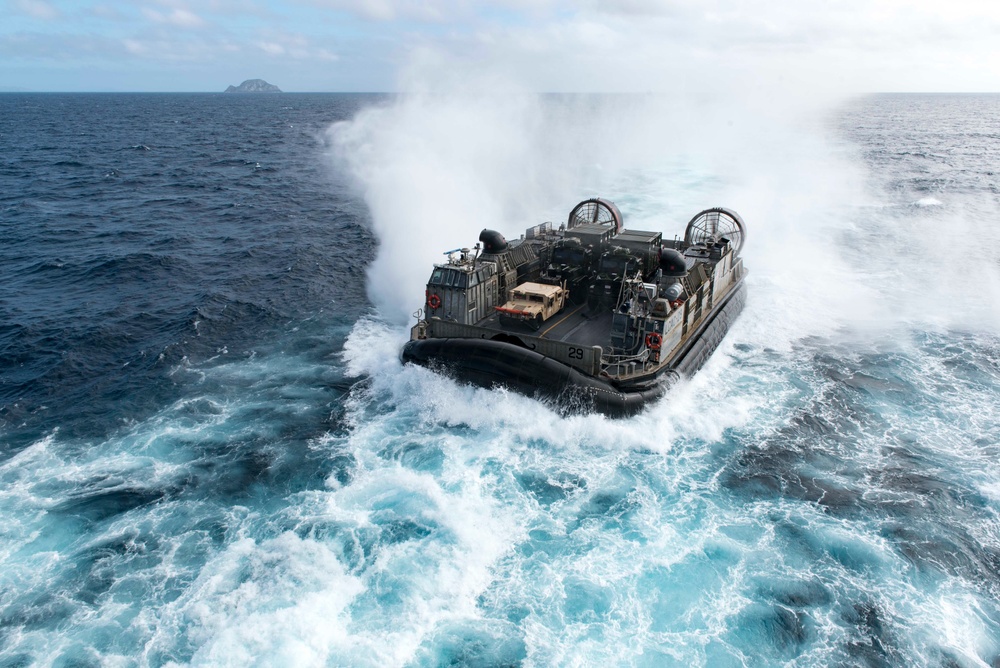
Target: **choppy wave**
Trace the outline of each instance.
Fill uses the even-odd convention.
[[[503,177],[495,201],[521,191],[552,218],[592,191],[614,198],[635,225],[675,233],[700,205],[732,205],[748,220],[749,305],[707,367],[632,421],[562,415],[528,396],[465,386],[397,359],[408,332],[398,313],[421,289],[399,280],[409,270],[421,274],[438,253],[491,224],[511,234],[534,222],[488,208],[489,221],[431,207],[454,171],[478,193],[503,174],[478,170],[505,132],[529,121],[557,166],[575,155],[575,134],[549,135],[573,113],[597,128],[608,120],[600,104],[568,109],[560,99],[544,114],[481,114],[483,104],[444,100],[445,122],[406,144],[407,131],[434,109],[434,99],[378,101],[370,112],[329,116],[309,108],[316,132],[296,147],[319,165],[330,150],[371,199],[390,196],[395,176],[409,179],[402,202],[373,207],[369,222],[338,179],[289,155],[267,187],[244,183],[247,166],[277,161],[225,154],[196,159],[190,171],[208,193],[217,170],[234,171],[212,202],[196,204],[180,191],[141,193],[156,230],[130,224],[54,225],[51,247],[17,236],[6,271],[21,297],[0,302],[10,325],[0,328],[4,369],[0,513],[0,659],[10,663],[160,665],[992,665],[1000,656],[1000,445],[1000,340],[996,338],[997,229],[983,223],[996,209],[986,175],[993,145],[955,157],[947,131],[963,132],[963,98],[869,98],[839,112],[832,136],[767,123],[724,162],[668,150],[670,132],[637,146],[562,175],[573,194],[521,188],[553,165]],[[142,142],[163,149],[118,153],[146,161],[212,134],[194,122],[212,101],[188,99],[192,137],[113,139],[117,148]],[[394,271],[387,253],[407,246],[406,267],[368,284],[371,311],[356,258],[371,257],[370,221],[383,243],[373,271]],[[898,115],[948,120],[940,138],[918,148]],[[529,141],[506,145],[501,166],[539,157]],[[429,156],[437,171],[377,170],[393,152],[404,166]],[[959,242],[971,261],[954,268],[941,257],[941,238]],[[939,156],[951,156],[931,191],[918,173]],[[648,108],[615,124],[622,139]],[[319,219],[313,195],[336,192]],[[219,221],[234,201],[251,210]],[[710,114],[694,134],[715,133]],[[948,204],[910,206],[928,196]],[[45,203],[19,216],[54,211]],[[111,238],[116,252],[97,252]]]

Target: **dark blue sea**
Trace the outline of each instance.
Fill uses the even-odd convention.
[[[410,95],[2,94],[0,115],[0,666],[1000,666],[1000,95],[876,95],[820,107],[679,101],[651,96]],[[629,227],[681,234],[688,219],[704,207],[731,206],[747,220],[748,306],[706,368],[632,420],[561,414],[543,403],[504,391],[470,388],[398,360],[431,265],[490,226],[514,238],[536,223],[562,220],[576,202],[599,194],[618,203]]]

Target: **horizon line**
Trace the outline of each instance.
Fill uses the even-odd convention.
[[[157,90],[37,90],[13,87],[9,88],[0,88],[0,94],[191,94],[226,95],[244,97],[254,97],[290,94],[348,94],[371,95],[400,95],[423,94],[427,92],[402,91],[356,90],[303,90],[268,92],[230,92],[214,90],[167,91]],[[984,90],[980,91],[864,91],[852,93],[846,96],[875,95],[983,95],[1000,94],[1000,90]],[[534,94],[545,95],[648,95],[667,94],[654,91],[535,91]]]

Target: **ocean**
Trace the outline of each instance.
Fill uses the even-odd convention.
[[[0,666],[835,666],[999,666],[1000,654],[1000,95],[870,95],[819,108],[645,96],[419,95],[1,94],[0,110]],[[540,221],[560,222],[577,202],[596,195],[616,201],[629,227],[679,234],[701,208],[728,205],[747,221],[748,306],[704,369],[633,419],[563,414],[533,399],[499,390],[473,389],[398,360],[432,263],[491,227],[513,238]]]

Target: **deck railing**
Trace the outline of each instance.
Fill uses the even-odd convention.
[[[642,372],[646,370],[646,365],[650,356],[650,349],[645,349],[638,354],[630,355],[601,355],[601,368],[603,372],[620,377],[628,377]],[[611,371],[612,367],[617,369],[613,374]]]

